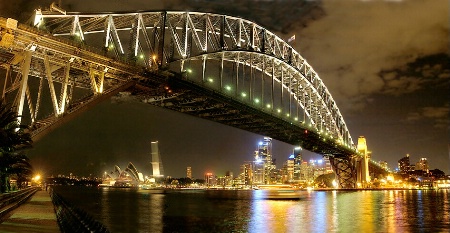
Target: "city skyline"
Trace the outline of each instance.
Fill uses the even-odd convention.
[[[450,71],[448,67],[448,22],[448,7],[440,1],[377,1],[369,2],[347,1],[341,2],[325,1],[317,4],[317,9],[301,16],[293,15],[281,23],[271,22],[261,17],[261,23],[286,39],[296,34],[296,39],[292,44],[303,55],[319,74],[340,108],[355,142],[359,136],[365,136],[374,161],[387,161],[390,167],[394,167],[398,159],[409,153],[412,158],[428,157],[431,167],[450,173],[448,142],[448,82]],[[225,171],[237,164],[246,156],[251,156],[253,150],[246,147],[262,135],[256,135],[211,122],[137,103],[115,103],[105,102],[51,133],[41,141],[35,143],[29,154],[37,169],[49,171],[61,169],[75,169],[82,173],[87,173],[107,167],[111,164],[126,163],[131,155],[142,162],[147,155],[146,142],[159,139],[165,165],[175,160],[178,164],[171,171],[167,167],[167,174],[183,171],[182,167],[196,163],[203,167]],[[86,4],[75,1],[63,1],[63,7],[70,11],[96,11],[170,9],[184,9],[201,10],[207,8],[217,11],[223,5],[213,1],[197,1],[203,3],[170,1],[164,3],[131,1],[125,7],[118,1],[106,6],[106,1]],[[49,1],[39,1],[31,3],[23,1],[15,16],[25,18],[23,9],[31,10],[40,6],[49,6]],[[274,141],[275,157],[287,154],[296,146]],[[252,18],[259,24],[257,15],[246,10],[234,11],[224,7],[223,12],[247,18]],[[14,6],[4,6],[0,11],[3,15],[14,17]],[[290,4],[295,8],[295,3],[287,1],[274,6]]]
[[[207,174],[221,177],[230,172],[236,176],[240,176],[240,168],[230,168],[223,171],[221,170],[219,174],[214,170],[198,170],[196,172],[197,176],[192,176],[192,170],[196,171],[196,166],[196,165],[189,164],[185,166],[184,175],[178,176],[174,176],[170,174],[164,175],[159,173],[159,168],[163,166],[161,162],[154,162],[154,157],[155,151],[153,151],[154,145],[158,143],[158,141],[155,142],[151,142],[151,149],[150,170],[141,170],[141,167],[148,167],[148,166],[140,164],[140,166],[136,166],[137,170],[147,176],[155,177],[155,172],[154,163],[158,166],[156,177],[161,177],[201,179]],[[405,156],[399,158],[398,163],[393,166],[387,165],[387,169],[394,173],[400,173],[405,169],[402,161],[406,158],[408,159],[408,164],[411,168],[406,168],[406,170],[429,170],[440,169],[428,166],[428,159],[425,157],[418,157],[417,159],[411,158],[410,154],[406,154]],[[309,159],[303,159],[304,153],[309,154],[311,153],[299,147],[295,147],[286,157],[279,156],[278,164],[276,163],[273,169],[283,169],[284,163],[295,158],[299,155],[302,161],[308,163],[327,160],[318,155],[312,156],[305,156]],[[257,161],[263,162],[260,157],[258,160],[262,146],[267,146],[266,142],[267,138],[271,141],[275,141],[273,139],[266,137],[262,137],[254,143],[256,145],[252,156],[248,157],[241,161],[240,167],[247,163],[253,163]],[[104,171],[106,175],[114,171],[110,169]],[[162,160],[159,152],[157,152],[158,161]],[[64,174],[46,174],[51,176],[66,175]],[[386,161],[381,161],[373,160],[381,165]],[[422,164],[425,160],[426,165],[420,165],[420,167],[416,164]],[[133,164],[132,160],[125,163],[126,164]],[[365,139],[363,147],[367,150],[365,143]]]

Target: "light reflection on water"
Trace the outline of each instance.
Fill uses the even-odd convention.
[[[377,191],[299,191],[299,199],[280,200],[266,199],[268,192],[264,190],[246,191],[208,191],[204,190],[190,191],[172,191],[162,194],[146,190],[73,187],[56,187],[55,190],[65,198],[89,213],[96,219],[105,224],[111,232],[300,232],[414,232],[418,231],[429,232],[445,232],[450,230],[450,190],[399,190]]]

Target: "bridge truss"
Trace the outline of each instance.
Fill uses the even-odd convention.
[[[85,14],[68,13],[59,11],[36,11],[34,25],[39,31],[23,25],[15,26],[10,22],[1,21],[2,33],[2,66],[7,70],[3,94],[16,92],[15,98],[18,111],[22,116],[24,102],[27,98],[31,125],[35,127],[44,79],[47,83],[53,108],[51,118],[60,119],[68,110],[74,94],[74,87],[87,90],[90,102],[99,96],[108,96],[100,93],[107,91],[111,95],[127,88],[145,102],[219,122],[278,139],[330,157],[341,187],[355,187],[356,172],[353,168],[353,160],[358,159],[358,153],[342,116],[333,98],[318,75],[300,54],[278,36],[253,22],[240,18],[209,13],[164,11],[156,12]],[[33,101],[27,79],[28,75],[38,77],[39,89],[37,99]],[[54,82],[61,88],[59,101]],[[16,71],[16,77],[12,78],[11,71]]]

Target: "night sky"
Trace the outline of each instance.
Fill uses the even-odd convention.
[[[437,168],[450,174],[449,133],[449,90],[450,69],[449,44],[449,2],[442,0],[386,0],[360,1],[356,0],[334,1],[311,1],[304,3],[292,0],[278,1],[219,1],[209,0],[173,1],[63,0],[62,5],[66,10],[83,12],[153,10],[169,9],[178,10],[206,11],[234,15],[253,20],[286,39],[295,34],[296,39],[293,45],[314,68],[326,85],[339,107],[355,143],[360,135],[366,136],[368,147],[375,161],[386,160],[391,168],[397,167],[397,161],[408,153],[413,164],[423,157],[428,158],[431,169]],[[112,171],[114,164],[124,168],[128,162],[133,162],[139,171],[150,175],[150,142],[158,139],[166,176],[185,177],[185,167],[192,166],[194,177],[201,178],[206,171],[223,176],[228,169],[238,175],[240,163],[252,160],[253,151],[263,136],[250,133],[201,119],[140,103],[116,103],[106,101],[52,132],[40,141],[36,142],[28,154],[37,170],[48,175],[67,174],[71,172],[78,175],[100,175],[105,171]],[[51,1],[15,1],[11,3],[1,0],[0,13],[3,17],[14,17],[24,22],[32,15],[31,11],[39,6],[47,7]],[[280,168],[291,152],[294,146],[274,141],[274,155]],[[307,158],[320,156],[305,152]]]

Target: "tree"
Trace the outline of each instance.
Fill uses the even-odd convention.
[[[5,103],[3,99],[0,99],[0,192],[6,192],[9,188],[9,178],[14,175],[18,179],[18,183],[30,178],[32,174],[32,168],[27,157],[22,151],[24,149],[30,147],[32,142],[30,134],[25,132],[26,126],[20,125],[18,121],[18,114],[14,111],[10,105]]]
[[[323,174],[318,176],[314,181],[316,185],[321,188],[332,188],[333,186],[333,184],[332,183],[335,178],[335,174],[334,173],[330,173],[328,174]]]

